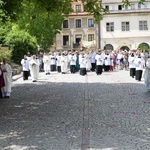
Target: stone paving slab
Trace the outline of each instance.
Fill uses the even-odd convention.
[[[147,92],[142,79],[142,82],[138,82],[134,79],[129,77],[129,71],[115,71],[113,72],[104,72],[101,76],[97,76],[94,72],[89,72],[87,76],[80,76],[79,73],[73,74],[65,74],[65,75],[54,72],[47,76],[41,72],[38,82],[34,83],[32,81],[30,77],[28,81],[23,81],[21,74],[14,78],[11,99],[4,99],[0,101],[0,150],[150,150],[150,92]]]

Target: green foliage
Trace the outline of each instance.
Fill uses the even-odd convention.
[[[36,54],[37,52],[37,44],[36,39],[28,34],[27,32],[23,31],[15,30],[11,30],[7,35],[5,39],[5,41],[8,45],[9,43],[10,48],[12,52],[12,59],[13,59],[15,63],[20,63],[20,61],[23,57],[28,51],[32,54]]]
[[[140,44],[138,47],[138,49],[143,51],[143,50],[147,52],[149,52],[149,48],[145,45],[144,44]]]
[[[0,61],[1,63],[3,58],[7,58],[8,63],[11,63],[12,62],[11,58],[12,56],[12,51],[8,49],[2,48],[0,50]]]
[[[122,0],[123,4],[123,7],[126,7],[131,5],[131,0]],[[144,2],[146,2],[146,0],[138,0],[138,3],[142,5],[144,5]]]
[[[79,0],[0,0],[0,24],[1,26],[1,22],[7,24],[9,19],[11,22],[15,22],[19,27],[19,29],[24,30],[30,34],[32,36],[36,37],[38,44],[39,45],[43,47],[45,49],[50,48],[53,44],[53,40],[58,30],[61,30],[62,25],[64,17],[68,16],[73,10],[72,9],[72,2],[77,1]],[[83,4],[85,9],[88,13],[93,15],[95,19],[95,23],[98,23],[108,11],[105,7],[103,9],[102,0],[81,0]],[[0,31],[0,42],[3,43],[4,39],[4,35],[5,35],[7,31],[3,26],[3,30]],[[122,0],[123,7],[124,6],[129,6],[132,0]],[[143,3],[147,0],[138,0],[139,4],[145,4]]]
[[[56,34],[57,29],[58,30],[61,30],[63,19],[62,13],[59,11],[54,11],[49,13],[46,9],[49,9],[46,7],[47,8],[43,8],[43,6],[40,6],[39,3],[35,4],[27,1],[24,1],[23,5],[23,9],[22,12],[19,16],[19,18],[17,24],[19,25],[20,29],[24,29],[31,35],[36,37],[38,44],[39,45],[40,45],[45,49],[53,45],[53,40]]]

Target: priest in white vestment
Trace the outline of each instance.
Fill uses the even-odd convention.
[[[146,87],[149,92],[150,90],[150,57],[147,59],[146,66],[143,77],[144,77],[144,82]]]
[[[64,74],[68,72],[68,67],[67,69],[68,63],[68,56],[63,53],[62,52],[61,60],[60,58],[61,64],[61,70],[62,74]]]
[[[33,55],[33,56],[29,63],[30,65],[30,71],[33,83],[34,82],[36,82],[38,78],[39,74],[39,63],[36,58],[36,55]]]
[[[44,68],[45,74],[48,75],[50,74],[50,68],[51,60],[49,54],[44,54],[43,58]]]
[[[10,98],[11,89],[12,85],[12,70],[11,66],[7,63],[7,59],[5,58],[3,58],[3,62],[1,66],[1,71],[2,69],[5,84],[5,86],[1,88],[2,92],[2,96],[5,98]]]

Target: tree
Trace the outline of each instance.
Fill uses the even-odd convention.
[[[53,40],[58,30],[61,30],[61,26],[63,22],[64,17],[68,15],[73,11],[72,9],[72,5],[71,5],[73,1],[79,1],[77,0],[0,0],[0,10],[1,10],[6,14],[2,16],[1,19],[4,22],[6,22],[8,17],[12,20],[10,21],[15,21],[15,23],[17,23],[21,30],[23,29],[31,35],[36,37],[37,40],[39,45],[43,45],[41,46],[46,49],[46,48],[51,46],[53,44]],[[81,0],[85,9],[88,13],[93,15],[95,19],[95,22],[98,22],[103,19],[103,14],[107,13],[107,9],[103,8],[102,1],[104,0]],[[122,0],[124,6],[130,5],[130,0]],[[140,4],[144,4],[145,0],[138,0]]]
[[[25,0],[27,2],[31,3],[35,5],[38,5],[40,9],[43,8],[49,13],[51,12],[55,12],[57,11],[63,14],[67,15],[72,12],[72,10],[71,3],[74,1],[79,1],[77,0]],[[24,0],[0,0],[1,7],[0,8],[5,12],[6,16],[10,16],[12,19],[16,19],[18,14],[22,12],[22,5],[24,1]],[[93,14],[96,20],[101,20],[103,15],[106,11],[107,10],[102,7],[102,1],[104,0],[81,0],[86,10],[91,14]],[[124,6],[130,5],[130,2],[133,0],[122,0]],[[140,3],[138,4],[145,4],[143,3],[147,0],[136,0]]]
[[[12,59],[13,59],[15,63],[20,63],[21,60],[25,54],[27,54],[28,50],[31,54],[36,54],[37,52],[37,43],[35,38],[33,37],[28,33],[22,30],[22,31],[15,29],[16,30],[12,30],[7,34],[5,39],[5,43],[9,44],[10,48],[10,49],[12,52]]]
[[[37,4],[29,2],[25,0],[23,4],[22,14],[19,14],[17,23],[21,30],[22,29],[26,29],[24,30],[30,34],[30,35],[35,36],[39,45],[43,45],[41,46],[45,49],[53,44],[53,39],[56,34],[57,30],[61,30],[61,26],[63,21],[63,17],[61,13],[62,12],[57,11],[49,13],[42,5],[42,7]]]

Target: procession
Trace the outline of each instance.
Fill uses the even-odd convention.
[[[140,82],[142,77],[145,79],[145,83],[148,91],[149,90],[150,90],[149,86],[150,86],[149,72],[150,64],[150,58],[149,53],[138,50],[130,50],[132,51],[120,50],[113,51],[107,50],[101,50],[93,51],[95,50],[87,51],[79,51],[71,50],[69,51],[57,51],[53,52],[45,53],[42,55],[31,55],[29,52],[26,56],[25,54],[21,62],[23,69],[23,80],[28,80],[28,76],[32,75],[31,76],[33,82],[34,82],[38,81],[38,77],[40,72],[45,72],[45,75],[49,75],[53,72],[55,72],[63,74],[78,74],[82,76],[84,76],[91,72],[95,72],[95,75],[102,75],[103,72],[108,72],[119,71],[124,70],[128,72],[126,73],[139,82]]]

